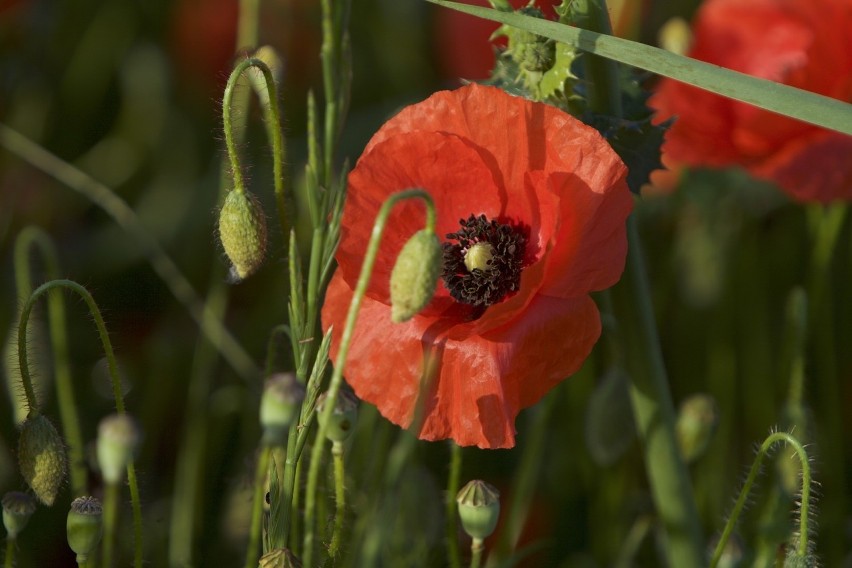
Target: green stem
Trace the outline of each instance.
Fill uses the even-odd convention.
[[[249,535],[249,541],[246,554],[245,568],[256,568],[258,561],[258,555],[260,548],[260,540],[262,524],[264,499],[271,452],[271,446],[264,444],[259,453],[255,471],[253,500],[251,518],[251,525]]]
[[[480,567],[484,550],[484,540],[477,538],[473,538],[471,546],[471,555],[470,568],[478,568]]]
[[[807,453],[799,441],[790,434],[785,432],[775,432],[766,438],[759,449],[745,482],[714,551],[710,564],[710,568],[715,568],[735,527],[749,494],[760,471],[764,459],[773,445],[779,442],[784,442],[792,446],[801,464],[802,470],[801,506],[799,514],[799,535],[795,553],[800,556],[805,556],[808,551],[808,541],[809,537],[808,526],[810,498],[811,472]]]
[[[36,301],[43,295],[54,289],[67,288],[77,293],[85,301],[94,320],[106,356],[111,379],[116,410],[120,414],[126,413],[117,365],[110,339],[101,313],[93,297],[82,285],[70,280],[53,280],[40,286],[30,296],[22,309],[18,332],[19,342],[25,336],[29,317]],[[133,460],[127,464],[128,483],[130,487],[134,521],[134,560],[137,567],[142,566],[142,524],[140,499]],[[40,413],[33,405],[32,389],[27,354],[23,344],[19,344],[19,363],[21,371],[21,378],[30,408],[31,418],[36,416]]]
[[[117,195],[109,188],[67,162],[48,152],[27,138],[0,123],[0,145],[37,168],[84,196],[107,213],[118,225],[131,234],[152,267],[178,301],[185,307],[210,341],[222,354],[235,371],[246,381],[253,381],[258,374],[253,360],[225,327],[220,319],[200,299],[190,283],[158,242],[143,225],[134,211]]]
[[[12,538],[7,536],[6,543],[6,550],[4,564],[4,568],[13,568],[16,548],[16,538]]]
[[[589,103],[592,111],[614,117],[622,117],[621,90],[619,86],[619,74],[617,62],[589,53],[585,53],[582,59],[586,68],[589,90]],[[575,0],[576,9],[581,13],[585,14],[587,21],[584,27],[602,34],[611,35],[612,31],[605,0]]]
[[[62,295],[57,292],[48,295],[48,316],[52,347],[57,396],[64,434],[69,446],[70,475],[72,493],[76,496],[84,496],[87,492],[87,474],[84,453],[84,446],[79,417],[74,396],[69,360],[65,303]],[[29,256],[30,249],[34,244],[41,253],[47,279],[51,280],[59,278],[59,265],[55,247],[48,234],[39,227],[29,226],[21,231],[15,243],[14,261],[18,295],[21,299],[28,297],[32,291]]]
[[[117,530],[118,518],[118,507],[120,491],[120,486],[116,483],[106,483],[103,505],[103,518],[104,534],[101,542],[102,550],[102,564],[103,568],[111,568],[114,564],[114,554],[115,538]]]
[[[399,201],[416,198],[423,200],[427,208],[426,229],[434,231],[436,219],[434,203],[430,195],[422,189],[410,189],[392,195],[383,204],[376,218],[366,252],[365,257],[352,299],[340,341],[338,353],[330,381],[323,413],[319,419],[315,441],[312,448],[309,466],[305,512],[305,531],[303,561],[306,566],[312,566],[314,527],[315,523],[314,518],[316,502],[316,490],[326,433],[342,382],[343,371],[350,346],[359,310],[369,282],[383,232],[391,210]]]
[[[462,448],[452,441],[450,443],[451,458],[447,490],[445,497],[446,519],[446,537],[447,541],[448,557],[451,568],[461,568],[461,560],[458,539],[458,506],[456,498],[460,488],[461,473],[462,467]]]
[[[239,4],[238,27],[237,32],[236,47],[237,51],[257,47],[259,31],[259,12],[260,0],[240,0]]]
[[[650,289],[634,212],[627,221],[629,244],[625,279],[631,291],[630,313],[623,313],[621,320],[624,326],[633,328],[633,341],[627,343],[632,347],[633,368],[630,392],[638,431],[644,443],[644,459],[655,505],[668,537],[667,552],[670,566],[702,566],[705,562],[702,534],[688,471],[680,454],[675,435],[675,412],[669,389],[667,376],[652,306]]]
[[[344,457],[344,447],[342,443],[335,441],[332,445],[332,453],[334,465],[335,491],[336,507],[334,524],[331,542],[329,549],[329,557],[333,559],[336,558],[340,551],[345,513],[345,480]]]

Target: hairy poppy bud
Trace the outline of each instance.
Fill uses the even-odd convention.
[[[816,568],[819,564],[818,560],[814,554],[807,554],[801,557],[793,548],[788,553],[783,564],[784,568]]]
[[[338,394],[334,408],[331,414],[330,421],[326,433],[327,438],[334,442],[344,442],[350,435],[357,417],[358,405],[358,399],[349,390],[341,390]],[[323,393],[317,400],[317,409],[318,415],[321,419],[327,397],[327,393]]]
[[[279,548],[271,550],[262,556],[259,561],[259,568],[302,568],[302,563],[289,549],[283,548]]]
[[[268,444],[281,444],[285,442],[288,430],[292,422],[297,415],[299,406],[305,398],[305,387],[293,373],[280,373],[270,376],[266,381],[260,407],[260,422],[263,428],[264,442]]]
[[[102,535],[103,515],[101,502],[95,497],[86,496],[77,498],[72,502],[66,524],[67,538],[69,546],[77,555],[77,563],[85,563],[92,551],[94,551],[100,541]]]
[[[125,414],[114,414],[104,418],[99,425],[97,443],[97,459],[104,480],[109,484],[119,483],[123,478],[127,466],[131,461],[139,444],[141,436],[136,422],[129,416]]]
[[[245,279],[256,271],[263,262],[266,250],[267,228],[265,215],[258,199],[252,194],[247,191],[232,190],[227,195],[219,216],[219,234],[225,252],[233,266],[233,273],[240,280]]]
[[[483,540],[492,534],[496,526],[500,512],[499,491],[491,485],[481,480],[473,480],[466,484],[457,495],[459,514],[464,530],[471,538]]]
[[[38,415],[33,418],[29,418],[22,424],[19,442],[19,465],[22,476],[34,492],[39,501],[48,506],[52,505],[66,474],[67,468],[67,459],[65,446],[61,437],[50,421],[42,415]]]
[[[696,394],[683,401],[681,405],[676,425],[677,438],[684,460],[688,463],[695,461],[704,453],[714,433],[718,420],[718,415],[713,397],[705,394]]]
[[[5,494],[2,499],[2,516],[4,525],[9,539],[15,539],[20,532],[24,529],[36,508],[35,500],[29,495],[22,492],[13,491]]]
[[[391,309],[391,318],[393,322],[400,323],[408,320],[418,313],[431,301],[442,266],[442,250],[441,245],[434,231],[423,229],[414,234],[403,247],[392,270],[390,282]]]

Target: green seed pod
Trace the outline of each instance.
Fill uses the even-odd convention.
[[[97,459],[104,481],[109,484],[117,484],[123,480],[127,466],[133,458],[141,439],[140,431],[135,421],[128,414],[113,414],[102,419],[99,425],[97,443]]]
[[[676,425],[676,430],[679,446],[685,461],[690,464],[703,455],[715,431],[718,420],[718,414],[713,397],[705,394],[696,394],[684,400],[681,405]]]
[[[233,275],[239,280],[245,279],[256,271],[263,262],[266,250],[267,231],[266,218],[259,200],[254,195],[247,191],[232,190],[227,195],[219,216],[219,234],[225,252],[232,264]]]
[[[260,422],[263,428],[263,442],[270,445],[278,445],[286,443],[288,430],[292,422],[298,415],[299,408],[306,395],[305,387],[293,373],[278,373],[269,377],[266,382],[261,400],[260,411]]]
[[[2,499],[3,521],[9,539],[15,539],[20,532],[24,529],[33,513],[36,511],[36,503],[32,496],[22,492],[13,491],[5,494]]]
[[[400,323],[408,320],[418,313],[431,301],[442,266],[442,250],[441,245],[434,231],[423,229],[414,234],[403,247],[392,270],[390,282],[391,309],[391,318],[394,323]]]
[[[334,442],[343,442],[350,436],[356,420],[358,411],[358,400],[353,393],[347,390],[340,390],[338,394],[334,409],[331,414],[330,422],[327,428],[326,435],[328,439]],[[327,395],[327,393],[323,393],[317,400],[317,412],[319,417],[322,417]]]
[[[102,519],[103,515],[101,502],[95,497],[86,496],[77,498],[72,502],[67,518],[66,528],[69,547],[76,553],[78,563],[85,563],[90,555],[96,548],[101,539],[103,527]]]
[[[459,515],[465,532],[473,539],[483,540],[492,534],[496,527],[500,512],[499,491],[491,485],[481,480],[473,480],[466,484],[459,492],[456,499],[458,504]]]
[[[302,568],[302,563],[289,549],[283,548],[277,548],[269,551],[260,558],[259,564],[259,568]]]
[[[65,477],[67,469],[67,459],[65,446],[61,437],[50,421],[42,415],[38,415],[33,418],[29,418],[22,424],[19,442],[18,454],[20,471],[25,480],[34,492],[39,501],[48,506],[52,505]]]

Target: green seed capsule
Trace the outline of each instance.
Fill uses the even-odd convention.
[[[305,397],[305,387],[293,373],[279,373],[269,377],[266,382],[261,400],[260,411],[260,422],[263,428],[264,442],[272,445],[285,444],[289,428],[293,421],[297,417],[300,406]]]
[[[65,478],[67,467],[67,459],[65,446],[61,437],[50,421],[42,415],[25,420],[21,428],[18,453],[20,471],[25,480],[32,489],[39,501],[48,506],[52,505]]]
[[[687,463],[691,463],[698,459],[705,451],[715,431],[718,420],[718,414],[713,397],[705,394],[696,394],[684,400],[681,405],[676,425],[677,438],[684,459]]]
[[[228,193],[219,215],[219,234],[225,252],[231,262],[234,275],[238,280],[245,279],[256,271],[261,265],[265,257],[267,234],[266,218],[259,200],[252,194],[247,191],[239,191],[233,190]]]
[[[392,270],[390,282],[391,318],[393,322],[400,323],[408,320],[418,313],[431,301],[442,266],[442,248],[434,231],[423,229],[414,234],[403,247]]]
[[[115,484],[121,482],[124,476],[127,466],[132,460],[141,439],[140,431],[135,421],[129,416],[125,414],[114,414],[104,418],[99,425],[97,444],[97,459],[104,480],[109,484]]]
[[[351,434],[357,418],[358,408],[358,399],[349,390],[341,390],[338,394],[334,408],[331,414],[330,422],[327,428],[326,437],[333,442],[344,442]],[[323,393],[317,400],[317,412],[319,417],[322,417],[327,395],[327,393]]]
[[[473,480],[466,484],[457,495],[457,499],[459,514],[465,532],[473,539],[483,540],[492,534],[496,527],[500,512],[499,491],[491,485],[481,480]]]
[[[103,515],[101,502],[97,498],[87,496],[75,499],[72,503],[67,518],[66,528],[69,547],[76,553],[78,563],[85,563],[90,555],[96,548],[102,537],[102,519]]]
[[[8,538],[15,539],[20,532],[24,529],[36,509],[36,502],[30,495],[21,492],[13,491],[5,494],[2,499],[3,521],[7,534]]]

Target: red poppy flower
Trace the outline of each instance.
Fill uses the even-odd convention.
[[[610,287],[622,274],[626,251],[625,220],[633,204],[625,181],[626,167],[598,132],[554,107],[512,96],[496,88],[471,85],[452,91],[444,91],[403,110],[375,133],[350,176],[337,259],[339,265],[327,292],[322,318],[324,330],[334,324],[332,351],[334,357],[377,211],[389,195],[410,187],[426,187],[437,205],[437,233],[444,238],[444,274],[433,299],[421,313],[402,325],[390,320],[389,278],[399,251],[424,222],[423,204],[405,201],[392,212],[354,334],[345,370],[346,379],[360,398],[376,405],[385,418],[406,427],[411,423],[420,386],[424,352],[436,356],[437,372],[423,401],[425,418],[418,437],[428,440],[451,438],[459,444],[490,448],[513,447],[515,415],[581,366],[600,334],[599,313],[588,292]],[[477,241],[490,249],[491,264],[483,270],[464,268],[465,253]]]
[[[709,93],[671,80],[663,80],[651,100],[661,120],[675,114],[678,118],[668,134],[664,150],[669,162],[692,166],[723,167],[733,165],[743,166],[755,176],[773,181],[796,200],[825,202],[852,198],[852,138]],[[702,5],[693,24],[694,41],[689,55],[694,58],[845,101],[852,101],[852,4],[847,0],[710,0]]]

